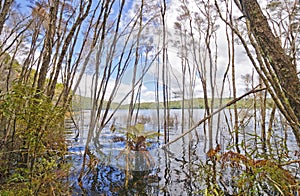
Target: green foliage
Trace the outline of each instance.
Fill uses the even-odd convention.
[[[12,57],[7,53],[4,53],[1,57],[1,59],[3,62],[5,66],[11,65],[10,64],[12,60]],[[21,72],[21,67],[18,61],[14,59],[12,63],[12,68],[19,73]]]
[[[93,106],[92,99],[93,98],[77,95],[75,95],[72,99],[72,108],[74,111],[83,110],[91,110]],[[111,103],[110,108],[110,109],[114,109],[117,108],[118,104],[119,103]],[[105,108],[107,104],[107,101],[104,101],[103,104]],[[122,110],[123,109],[129,108],[126,106],[122,106]]]
[[[151,143],[148,139],[154,138],[159,136],[160,134],[156,132],[152,131],[145,131],[145,129],[144,124],[135,124],[137,125],[130,126],[126,128],[118,130],[117,131],[124,134],[124,137],[118,137],[114,138],[114,141],[125,141],[126,143],[126,147],[120,153],[117,158],[117,159],[122,158],[124,158],[125,162],[124,169],[127,171],[147,171],[151,169],[155,164],[155,162],[152,156],[147,149],[147,146],[151,145]],[[114,127],[110,130],[112,131],[116,131],[115,127]]]
[[[206,163],[202,163],[200,167],[199,177],[199,181],[204,181],[204,187],[201,193],[205,195],[279,195],[294,195],[297,191],[297,187],[299,187],[299,183],[295,177],[286,169],[280,164],[274,160],[268,158],[264,159],[254,159],[245,155],[231,151],[221,153],[217,153],[210,157]],[[287,165],[290,162],[286,162]]]
[[[255,191],[264,192],[268,194],[275,193],[281,193],[281,195],[293,195],[293,193],[296,189],[296,183],[295,179],[288,171],[284,169],[276,163],[272,161],[266,160],[260,160],[258,161],[249,161],[246,165],[247,169],[241,175],[236,178],[237,182],[237,185],[240,189],[240,194],[250,193]]]
[[[2,161],[0,167],[1,172],[0,179],[1,186],[0,191],[0,195],[26,195],[37,194],[41,195],[46,194],[51,190],[58,193],[62,191],[65,192],[65,188],[60,181],[66,173],[68,167],[63,161],[63,156],[67,153],[66,146],[63,134],[64,128],[64,116],[65,110],[62,108],[54,107],[51,101],[41,93],[37,97],[36,90],[28,86],[19,84],[15,84],[11,91],[1,97],[0,112],[0,123],[6,126],[0,129],[0,136],[2,147],[0,151],[0,157]]]
[[[133,137],[138,137],[143,136],[143,137],[151,139],[152,138],[159,136],[159,133],[153,131],[149,132],[149,131],[146,132],[144,128],[144,124],[136,124],[136,125],[128,127],[126,130],[127,130],[127,133]]]
[[[118,130],[117,131],[126,135],[126,138],[118,139],[118,141],[126,141],[127,144],[131,150],[139,151],[144,150],[146,150],[146,147],[151,144],[146,140],[148,139],[152,139],[161,135],[157,132],[153,131],[145,131],[144,124],[142,124],[138,123],[138,124],[131,126],[130,126],[127,128],[122,129]],[[115,129],[114,127],[114,129],[113,132]]]

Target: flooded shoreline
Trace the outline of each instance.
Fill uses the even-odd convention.
[[[79,186],[76,177],[82,165],[82,157],[85,145],[87,129],[82,129],[85,131],[79,131],[79,137],[75,139],[76,131],[68,135],[68,148],[73,166],[74,177],[69,179],[72,185],[72,191],[73,195],[79,194],[94,195],[92,194],[115,195],[132,195],[136,194],[141,195],[202,195],[211,186],[221,188],[232,194],[240,191],[236,183],[230,179],[235,178],[239,179],[245,168],[241,167],[249,167],[244,163],[236,161],[237,167],[224,164],[234,163],[225,159],[226,152],[233,152],[233,147],[230,147],[230,134],[222,132],[220,134],[219,143],[221,147],[220,153],[213,158],[208,156],[207,152],[209,151],[206,137],[200,127],[195,131],[173,144],[165,150],[161,149],[163,142],[163,136],[151,140],[151,145],[147,146],[147,151],[126,152],[126,143],[123,141],[113,141],[116,136],[122,137],[122,134],[111,132],[111,124],[102,130],[99,140],[96,145],[94,140],[91,141],[90,148],[93,153],[94,164],[92,168],[86,167],[85,172],[81,187]],[[126,113],[121,111],[114,119],[115,126],[122,124]],[[181,127],[173,125],[170,132],[171,139],[181,133]],[[297,146],[293,138],[289,138],[290,158],[292,159],[293,148],[297,149]],[[153,110],[143,110],[140,115],[146,118],[154,114]],[[155,126],[150,119],[145,125],[145,129],[149,130],[153,130]],[[295,177],[299,176],[299,166],[295,165],[294,169],[290,170],[294,172]],[[142,157],[142,162],[144,166],[139,165],[134,161],[138,157]],[[126,168],[126,161],[136,165],[130,169]],[[180,111],[176,110],[172,114],[180,117]],[[249,134],[247,144],[253,145]],[[264,157],[254,157],[253,160],[262,160]],[[88,111],[86,111],[85,119],[88,119]],[[87,123],[82,125],[83,128],[87,128]],[[222,156],[224,163],[220,163]],[[244,136],[241,133],[241,140]],[[199,113],[204,112],[199,110]],[[247,154],[243,152],[240,154]]]

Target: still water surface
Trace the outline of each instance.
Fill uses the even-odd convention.
[[[68,144],[72,166],[70,180],[72,185],[73,195],[181,195],[203,195],[207,186],[211,183],[211,178],[212,174],[203,167],[209,161],[206,154],[209,149],[202,125],[192,132],[167,148],[163,150],[161,147],[163,143],[163,136],[151,140],[151,145],[147,147],[147,151],[135,152],[128,152],[124,150],[126,145],[124,141],[115,141],[114,138],[123,136],[121,133],[111,133],[110,128],[113,122],[115,127],[120,129],[126,125],[126,110],[118,112],[110,124],[102,130],[100,140],[92,140],[90,147],[97,158],[94,164],[96,169],[86,169],[82,187],[78,185],[77,178],[82,162],[82,157],[86,140],[90,115],[90,111],[85,111],[76,117],[80,126],[79,137],[75,139],[78,130],[71,130],[68,135]],[[186,127],[182,128],[181,123],[182,118],[181,114],[181,110],[171,110],[170,140],[175,138],[188,128],[188,122],[192,124],[203,118],[204,110],[198,109],[193,111],[193,118],[187,118],[189,112],[186,111],[184,122]],[[213,123],[215,131],[213,135],[214,147],[216,146],[216,139],[221,146],[221,152],[229,148],[233,141],[224,117],[225,115],[230,116],[228,110],[224,113],[221,113],[220,124],[217,136],[217,115],[214,119]],[[162,122],[157,116],[157,110],[142,110],[138,113],[140,117],[139,121],[143,121],[146,131],[160,131],[163,133]],[[253,132],[251,123],[248,122],[244,134],[241,134],[241,140],[248,137],[245,132]],[[233,192],[229,176],[223,181],[228,184],[227,191]],[[294,149],[298,149],[291,135],[290,144],[289,148]],[[223,175],[238,175],[232,173]],[[254,143],[249,142],[250,148]]]

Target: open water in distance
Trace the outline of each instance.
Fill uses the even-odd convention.
[[[106,128],[102,130],[100,140],[93,139],[90,144],[93,153],[97,158],[94,164],[95,169],[86,169],[82,187],[79,186],[77,180],[78,174],[81,168],[83,154],[86,141],[90,116],[90,111],[83,111],[76,116],[80,129],[75,131],[74,127],[69,130],[67,135],[70,158],[72,165],[70,179],[69,179],[72,186],[73,195],[179,195],[202,195],[211,182],[209,178],[212,174],[205,170],[204,164],[209,162],[206,154],[209,149],[207,140],[208,134],[204,134],[203,124],[189,134],[171,145],[165,150],[161,149],[163,142],[163,136],[150,140],[151,145],[147,147],[147,151],[131,152],[124,151],[126,143],[123,141],[115,141],[114,138],[123,136],[117,131],[113,133],[109,130],[113,123],[117,130],[126,126],[126,120],[127,110],[122,110],[117,112],[111,123],[108,124]],[[229,110],[220,113],[220,126],[217,130],[217,114],[213,119],[213,147],[216,147],[216,140],[221,146],[221,151],[227,151],[233,145],[232,134],[229,129],[230,124],[226,123],[231,116]],[[184,131],[188,129],[188,123],[193,124],[202,119],[204,115],[204,109],[193,109],[193,118],[188,118],[189,113],[186,109],[183,120],[186,127],[182,128],[182,121],[181,110],[170,110],[172,122],[170,122],[170,141],[177,137]],[[159,131],[163,133],[162,125],[163,123],[163,118],[157,118],[157,110],[139,110],[139,122],[145,123],[145,131]],[[247,141],[253,133],[254,122],[253,119],[249,121],[243,121],[245,129],[240,135],[240,141],[245,140],[249,149],[255,148],[253,140]],[[293,136],[290,134],[286,135],[288,139],[287,145],[291,153],[298,149]],[[230,182],[230,174],[222,174],[229,175],[224,177],[224,182],[228,185],[226,188],[228,192],[235,192],[234,187],[234,182]],[[279,137],[283,137],[284,133],[279,126],[276,133]],[[78,133],[79,130],[79,138],[74,138]],[[164,113],[160,111],[161,116]]]

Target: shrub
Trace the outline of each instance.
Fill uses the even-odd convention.
[[[0,156],[1,161],[0,164],[0,183],[2,188],[0,188],[0,195],[26,195],[37,194],[41,195],[53,192],[59,193],[67,191],[65,187],[61,185],[61,180],[66,175],[67,167],[63,160],[63,158],[67,151],[63,134],[64,132],[64,108],[54,107],[50,99],[42,94],[37,95],[35,89],[29,86],[19,84],[15,84],[10,91],[0,97],[0,147],[1,145]]]

